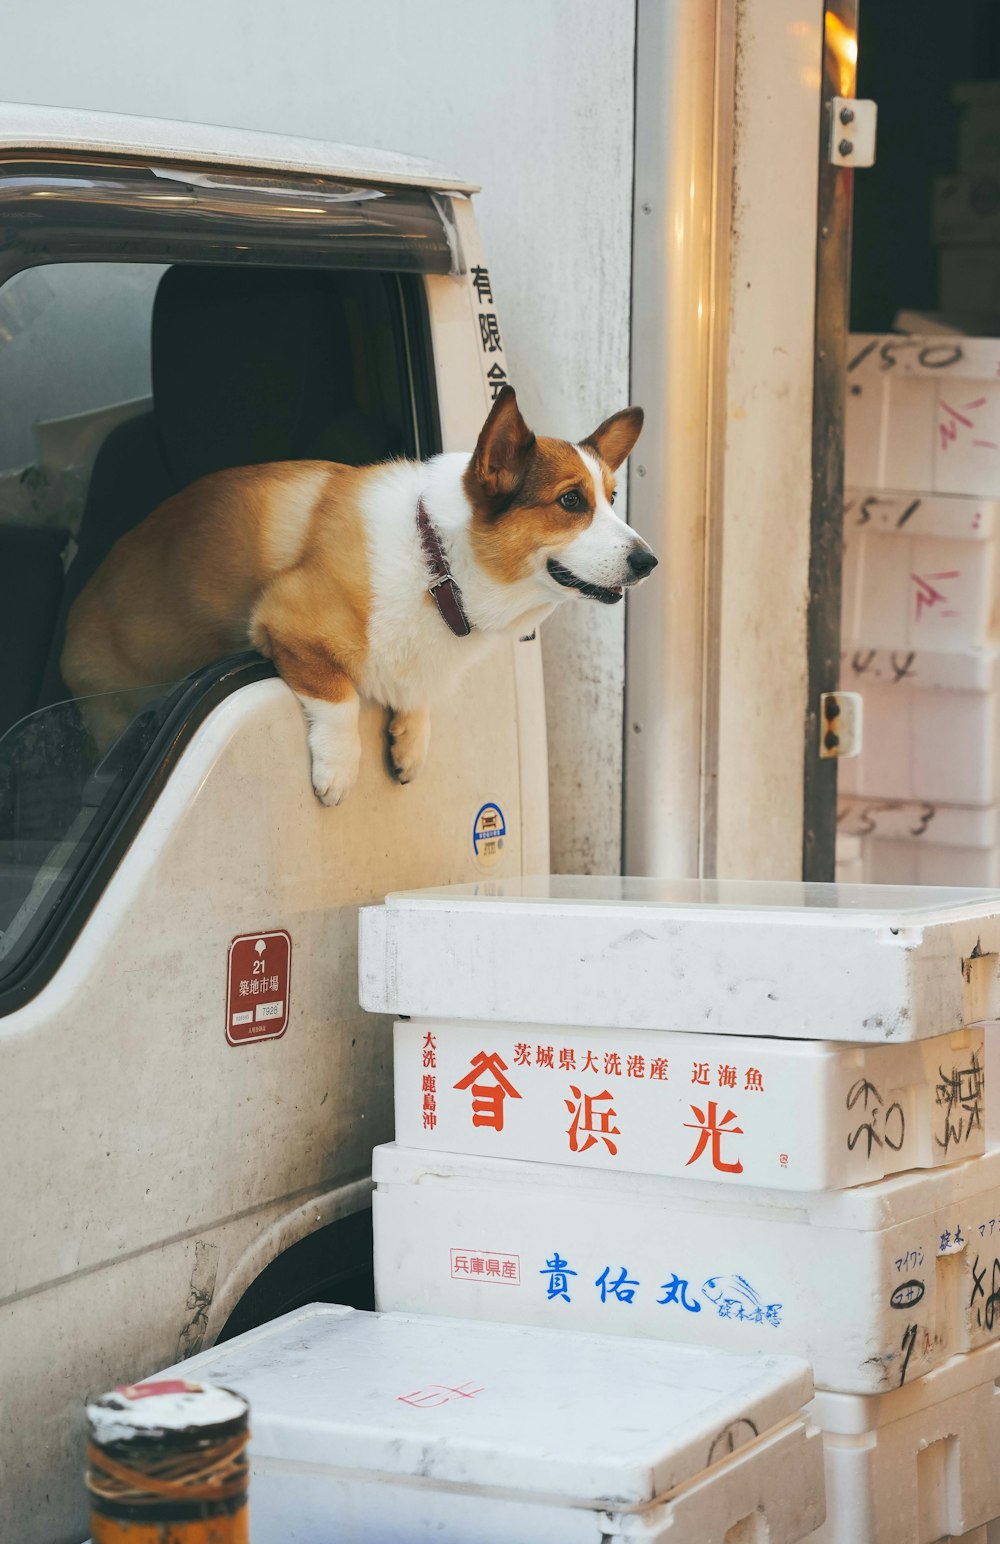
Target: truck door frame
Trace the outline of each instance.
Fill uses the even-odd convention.
[[[5,236],[0,248],[0,286],[27,269],[65,263],[213,263],[233,267],[262,265],[315,270],[376,268],[396,277],[417,455],[439,450],[441,434],[426,295],[416,297],[416,280],[457,273],[463,262],[448,193],[437,194],[419,183],[381,184],[222,165],[210,168],[170,167],[166,156],[152,155],[141,160],[109,150],[45,151],[9,147],[0,136],[0,211]],[[0,1018],[17,1010],[41,991],[60,966],[189,741],[206,716],[231,692],[275,673],[270,663],[251,653],[218,662],[194,674],[172,692],[168,716],[133,771],[103,778],[98,836],[22,960],[0,979]],[[290,237],[298,204],[302,206],[302,238]],[[416,369],[417,354],[427,369]]]

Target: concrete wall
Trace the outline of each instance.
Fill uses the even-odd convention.
[[[175,0],[169,8],[137,5],[134,0],[7,0],[0,58],[0,98],[283,131],[428,155],[485,186],[477,205],[498,301],[510,371],[528,420],[544,432],[578,438],[627,401],[635,0],[509,0],[486,6],[471,0],[226,0]],[[624,642],[622,610],[568,605],[545,634],[553,867],[562,872],[617,871],[620,865],[621,766]]]

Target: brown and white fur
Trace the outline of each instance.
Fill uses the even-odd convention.
[[[360,762],[359,696],[390,707],[391,757],[400,782],[417,776],[429,750],[430,704],[500,639],[528,635],[559,603],[589,598],[613,604],[657,563],[647,546],[613,511],[614,475],[642,429],[642,411],[631,407],[608,419],[579,445],[532,435],[509,387],[495,401],[473,453],[442,454],[424,463],[396,461],[360,468],[325,462],[285,462],[226,470],[207,476],[168,500],[116,544],[70,610],[61,665],[65,682],[79,699],[167,682],[250,644],[271,658],[301,703],[307,722],[314,792],[325,805],[337,805],[353,786]],[[429,575],[415,517],[421,497],[440,538],[474,630],[464,639],[449,631],[428,593]],[[98,739],[106,743],[122,727],[94,702],[88,719]]]

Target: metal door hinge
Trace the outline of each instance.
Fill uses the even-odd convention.
[[[828,158],[835,165],[849,167],[869,167],[875,163],[877,104],[872,100],[834,97],[830,103]]]
[[[856,757],[862,750],[863,702],[861,694],[853,692],[833,692],[821,694],[820,703],[820,739],[819,754],[822,759]]]

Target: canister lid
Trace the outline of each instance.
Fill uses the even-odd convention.
[[[103,1447],[116,1442],[186,1434],[202,1436],[246,1423],[249,1407],[245,1398],[225,1388],[176,1377],[121,1386],[88,1403],[86,1412],[93,1441]]]

